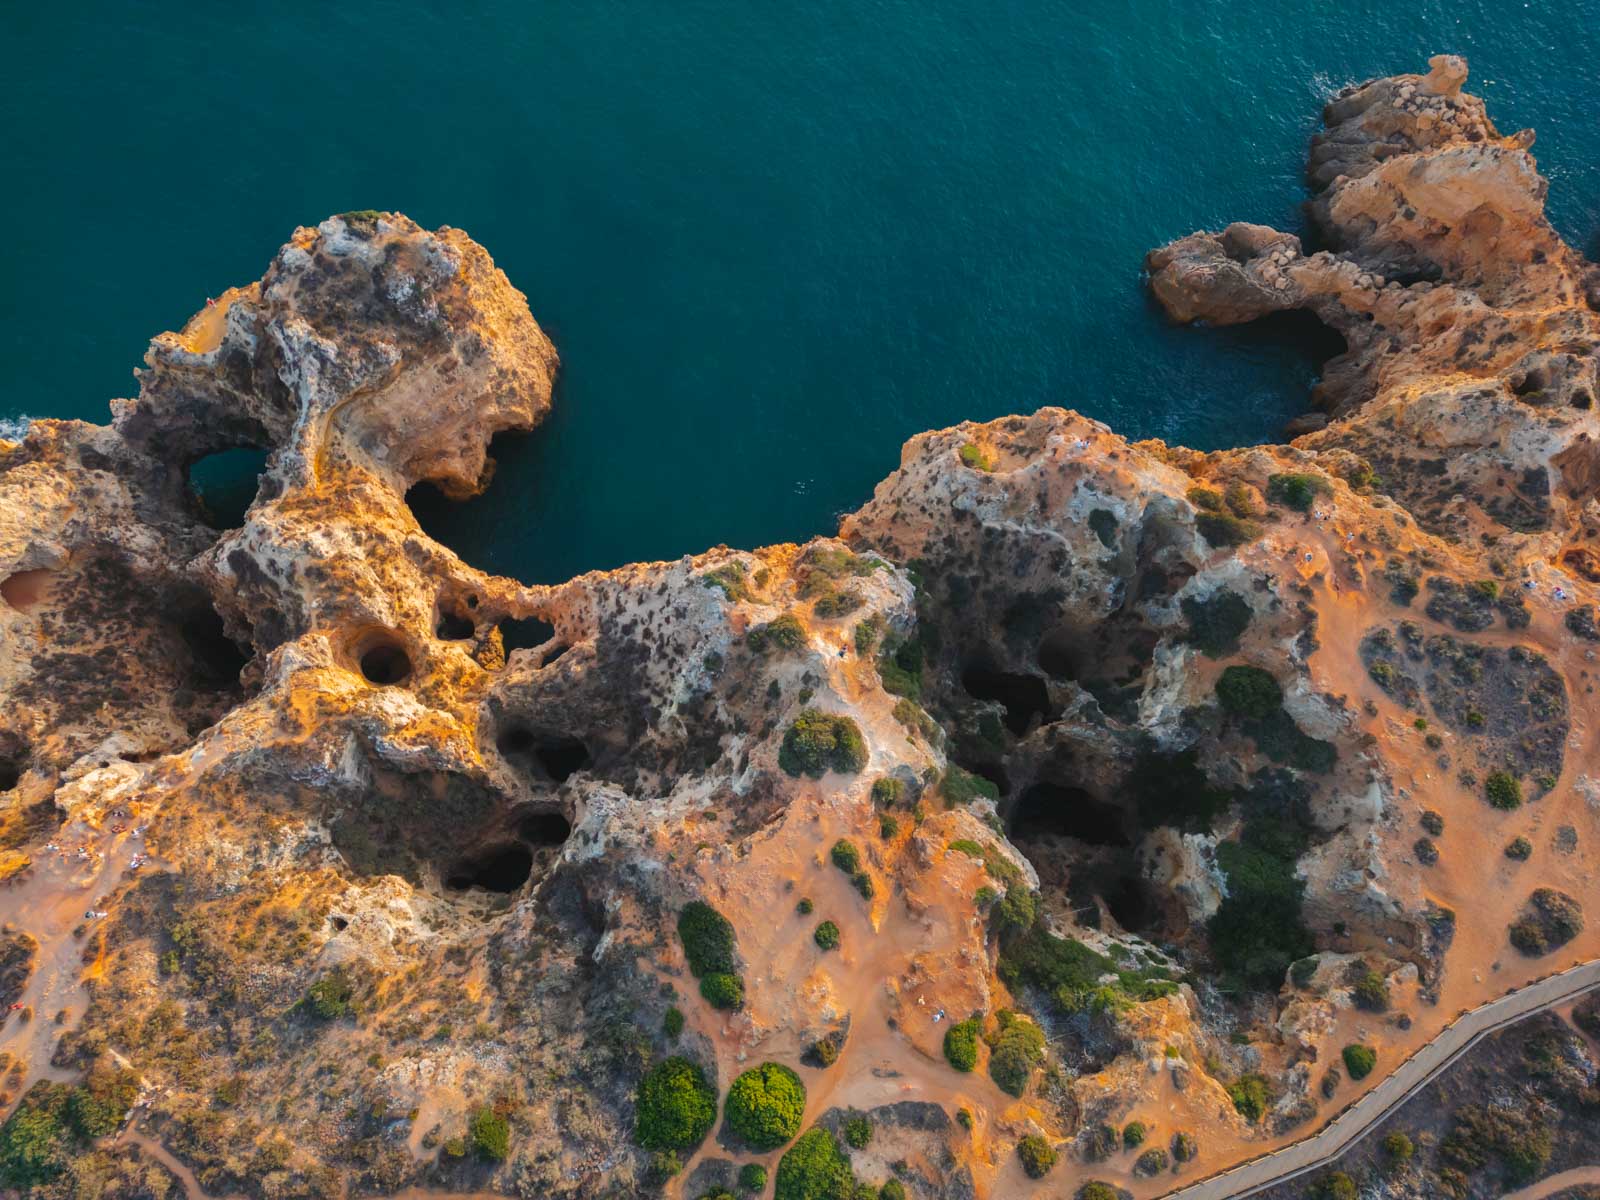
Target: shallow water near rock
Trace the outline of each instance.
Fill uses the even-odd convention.
[[[725,543],[749,546],[826,531],[896,465],[901,440],[924,429],[1055,404],[1081,409],[1126,433],[1213,447],[1271,438],[1304,404],[1329,341],[1304,329],[1173,329],[1146,300],[1139,271],[1144,251],[1195,228],[1245,218],[1299,230],[1303,156],[1320,100],[1347,81],[1422,68],[1432,52],[1463,52],[1500,128],[1535,127],[1556,226],[1579,246],[1592,247],[1600,219],[1600,128],[1583,109],[1596,4],[1281,5],[1259,0],[1088,5],[1026,0],[876,0],[782,11],[712,0],[649,6],[600,1],[430,10],[378,3],[173,12],[153,3],[95,3],[12,14],[3,93],[13,175],[0,209],[15,236],[0,288],[0,415],[102,418],[154,331],[176,327],[222,287],[250,281],[293,227],[350,208],[400,209],[427,226],[459,225],[492,251],[561,351],[564,367],[555,413],[535,435],[498,444],[499,475],[486,497],[464,506],[417,500],[425,525],[476,565],[537,582]]]

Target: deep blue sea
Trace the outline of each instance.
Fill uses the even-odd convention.
[[[554,415],[533,436],[496,443],[502,469],[489,493],[465,506],[420,505],[426,525],[476,565],[535,581],[727,543],[750,546],[826,532],[896,465],[901,441],[923,429],[1057,404],[1079,408],[1125,431],[1207,448],[1266,439],[1303,407],[1326,344],[1301,330],[1215,331],[1169,328],[1146,299],[1139,272],[1146,249],[1192,230],[1242,218],[1299,229],[1303,157],[1323,99],[1343,83],[1424,66],[1430,52],[1464,52],[1502,130],[1534,125],[1556,226],[1590,251],[1600,230],[1600,2],[1219,0],[815,0],[804,5],[723,0],[488,0],[184,5],[88,0],[59,6],[0,3],[0,126],[6,133],[0,224],[11,231],[0,276],[0,415],[104,418],[107,397],[128,394],[148,337],[179,325],[221,287],[257,278],[293,228],[351,208],[400,209],[425,225],[462,226],[490,250],[559,347],[564,364]]]

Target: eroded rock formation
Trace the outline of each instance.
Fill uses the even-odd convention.
[[[490,436],[534,427],[548,409],[556,354],[507,280],[464,234],[363,212],[297,231],[260,283],[230,292],[151,348],[136,400],[116,401],[110,427],[40,420],[0,451],[0,903],[8,920],[5,1104],[50,1117],[30,1187],[123,1192],[130,1142],[92,1146],[136,1102],[137,1138],[158,1139],[211,1191],[279,1197],[429,1187],[540,1196],[700,1195],[749,1162],[795,1172],[725,1129],[674,1147],[635,1105],[641,1075],[674,1053],[697,1062],[718,1094],[760,1061],[800,1072],[813,1165],[928,1196],[1059,1194],[1064,1176],[1108,1178],[1144,1198],[1310,1129],[1467,1007],[1596,948],[1580,918],[1558,955],[1512,954],[1507,932],[1537,881],[1583,906],[1594,827],[1587,713],[1597,592],[1591,448],[1600,278],[1545,223],[1529,134],[1500,137],[1450,57],[1424,75],[1378,80],[1335,97],[1312,152],[1313,211],[1327,250],[1255,225],[1190,236],[1150,255],[1151,287],[1175,318],[1223,323],[1308,308],[1348,342],[1325,375],[1315,430],[1290,444],[1206,454],[1123,438],[1062,409],[921,435],[838,538],[637,565],[540,588],[481,574],[421,531],[404,498],[420,482],[466,497],[488,482]],[[268,452],[254,502],[237,528],[214,529],[186,474],[204,456],[244,445]],[[1043,1137],[1064,1159],[1041,1184],[1016,1157],[1024,1136]],[[1345,1045],[1377,1046],[1379,1071],[1357,1085],[1336,1069]],[[1127,1122],[1144,1126],[1145,1156],[1119,1149]],[[680,936],[679,916],[696,900],[714,914]]]

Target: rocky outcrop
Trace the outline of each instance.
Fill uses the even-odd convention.
[[[1015,1142],[1038,1135],[1144,1198],[1172,1185],[1108,1154],[1108,1128],[1139,1120],[1163,1146],[1181,1128],[1205,1148],[1190,1177],[1306,1130],[1354,1094],[1326,1065],[1359,1039],[1391,1067],[1455,1013],[1542,969],[1501,954],[1528,886],[1485,876],[1540,869],[1576,899],[1586,887],[1589,646],[1581,616],[1593,602],[1587,458],[1594,389],[1594,274],[1546,225],[1527,135],[1499,136],[1453,58],[1424,75],[1374,81],[1334,98],[1312,152],[1313,213],[1328,249],[1255,225],[1190,236],[1150,255],[1151,288],[1175,318],[1224,323],[1306,308],[1346,337],[1318,395],[1325,422],[1292,444],[1210,453],[1124,440],[1096,421],[1057,409],[923,434],[836,538],[635,565],[538,588],[475,571],[420,529],[405,500],[419,482],[462,497],[485,485],[491,436],[534,427],[548,410],[557,356],[509,282],[465,235],[378,213],[352,213],[297,232],[259,283],[231,291],[151,348],[137,398],[114,402],[110,427],[38,420],[0,459],[0,906],[28,950],[3,1040],[8,1105],[35,1079],[81,1075],[96,1105],[143,1088],[139,1119],[215,1192],[279,1196],[431,1187],[573,1198],[724,1185],[734,1166],[711,1141],[650,1153],[634,1137],[639,1076],[671,1053],[695,1059],[717,1090],[761,1060],[798,1068],[824,1131],[869,1113],[882,1139],[850,1160],[866,1183],[893,1170],[930,1195],[1028,1194]],[[224,529],[187,482],[204,456],[248,446],[266,455],[252,505]],[[67,1194],[89,1150],[69,1123],[50,1145],[41,1187]],[[678,927],[690,900],[717,909],[714,955]],[[1501,845],[1550,826],[1559,839],[1514,863]]]

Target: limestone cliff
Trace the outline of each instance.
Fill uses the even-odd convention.
[[[421,530],[405,501],[418,482],[466,497],[488,482],[490,436],[534,427],[548,410],[557,355],[508,281],[464,234],[353,212],[297,232],[266,273],[152,343],[136,399],[114,402],[110,427],[40,420],[0,451],[0,807],[6,1057],[0,1168],[43,1194],[135,1194],[164,1171],[207,1191],[269,1197],[433,1189],[570,1197],[714,1194],[745,1164],[944,1197],[1055,1195],[1094,1175],[1145,1198],[1311,1129],[1468,1006],[1595,950],[1599,937],[1540,884],[1583,906],[1595,823],[1587,714],[1599,562],[1590,476],[1600,278],[1546,223],[1529,134],[1498,135],[1453,57],[1424,75],[1377,80],[1334,98],[1312,151],[1313,214],[1326,250],[1256,225],[1191,235],[1149,256],[1151,288],[1176,319],[1225,323],[1306,308],[1346,338],[1296,442],[1207,454],[1123,438],[1060,409],[920,435],[838,538],[635,565],[541,588],[475,571]],[[805,1085],[803,1154],[755,1144],[732,1125],[662,1132],[648,1080],[673,1055],[697,1063],[720,1104],[736,1074],[767,1061],[795,1069]],[[267,452],[254,501],[237,528],[219,529],[187,482],[194,463],[236,446]],[[1338,1069],[1346,1045],[1375,1047],[1379,1069],[1358,1083]],[[43,1140],[18,1167],[19,1113]]]

